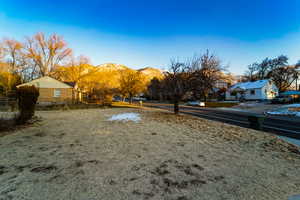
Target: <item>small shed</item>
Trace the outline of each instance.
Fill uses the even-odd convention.
[[[71,85],[60,81],[48,76],[45,76],[34,80],[17,86],[17,88],[23,86],[27,86],[25,85],[31,86],[33,85],[39,89],[40,94],[38,99],[38,103],[41,104],[63,103],[70,103],[74,101],[75,100],[77,91]]]

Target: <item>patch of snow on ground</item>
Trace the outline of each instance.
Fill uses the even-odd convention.
[[[242,109],[237,108],[225,107],[220,107],[217,109],[224,110],[233,111],[246,112],[248,113],[249,111]]]
[[[289,111],[268,111],[267,114],[272,115],[284,115],[291,116],[295,116],[297,113]]]
[[[251,109],[256,107],[260,107],[266,105],[266,102],[243,102],[245,103],[240,103],[236,106],[233,107],[236,107],[244,109]]]
[[[292,108],[290,107],[295,108],[300,108],[300,104],[290,104],[282,106],[282,108]]]
[[[258,105],[260,103],[240,103],[239,106],[246,107],[254,107]]]
[[[288,104],[290,105],[286,105],[282,106],[279,108],[266,112],[266,114],[273,115],[282,115],[295,116],[300,117],[300,112],[298,111],[289,110],[292,108],[300,108],[300,104]]]
[[[110,118],[107,120],[112,121],[132,121],[136,122],[140,121],[141,118],[140,117],[138,113],[121,113],[123,114],[118,114],[114,115]]]
[[[280,136],[278,137],[288,142],[300,147],[300,140],[296,139],[283,136]]]

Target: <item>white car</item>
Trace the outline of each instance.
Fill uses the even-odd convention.
[[[196,106],[205,107],[205,102],[195,101],[191,101],[187,102],[187,105],[192,106]]]
[[[147,99],[146,98],[138,97],[133,97],[133,100],[136,101],[146,101]]]

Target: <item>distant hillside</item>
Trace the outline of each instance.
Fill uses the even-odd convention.
[[[162,79],[163,77],[163,71],[159,69],[150,67],[146,67],[146,68],[139,69],[138,71],[139,71],[145,75],[149,81],[154,78]]]
[[[159,69],[150,67],[145,67],[147,68],[144,68],[136,70],[134,71],[138,71],[142,73],[146,76],[147,80],[148,81],[149,81],[155,77],[159,79],[161,79],[163,76],[163,71]],[[104,63],[106,64],[103,64],[96,66],[100,71],[113,72],[117,72],[123,70],[129,69],[134,70],[124,65],[120,64],[108,63]]]
[[[98,67],[98,69],[106,71],[118,71],[127,69],[131,69],[126,66],[121,64],[108,63],[104,63],[106,64],[102,64],[95,67]]]
[[[137,70],[145,74],[146,75],[152,75],[161,76],[163,72],[162,71],[162,70],[155,68],[150,67],[146,67],[146,68],[139,69]]]

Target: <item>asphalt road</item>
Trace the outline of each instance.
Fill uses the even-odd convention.
[[[180,106],[180,113],[186,114],[208,119],[222,122],[249,128],[248,116],[254,113],[239,111],[223,110],[219,108],[205,108],[190,106]],[[263,131],[269,132],[278,135],[296,139],[300,140],[300,118],[290,117],[266,116],[263,125]],[[145,103],[144,106],[158,108],[173,111],[173,104],[153,103]]]

